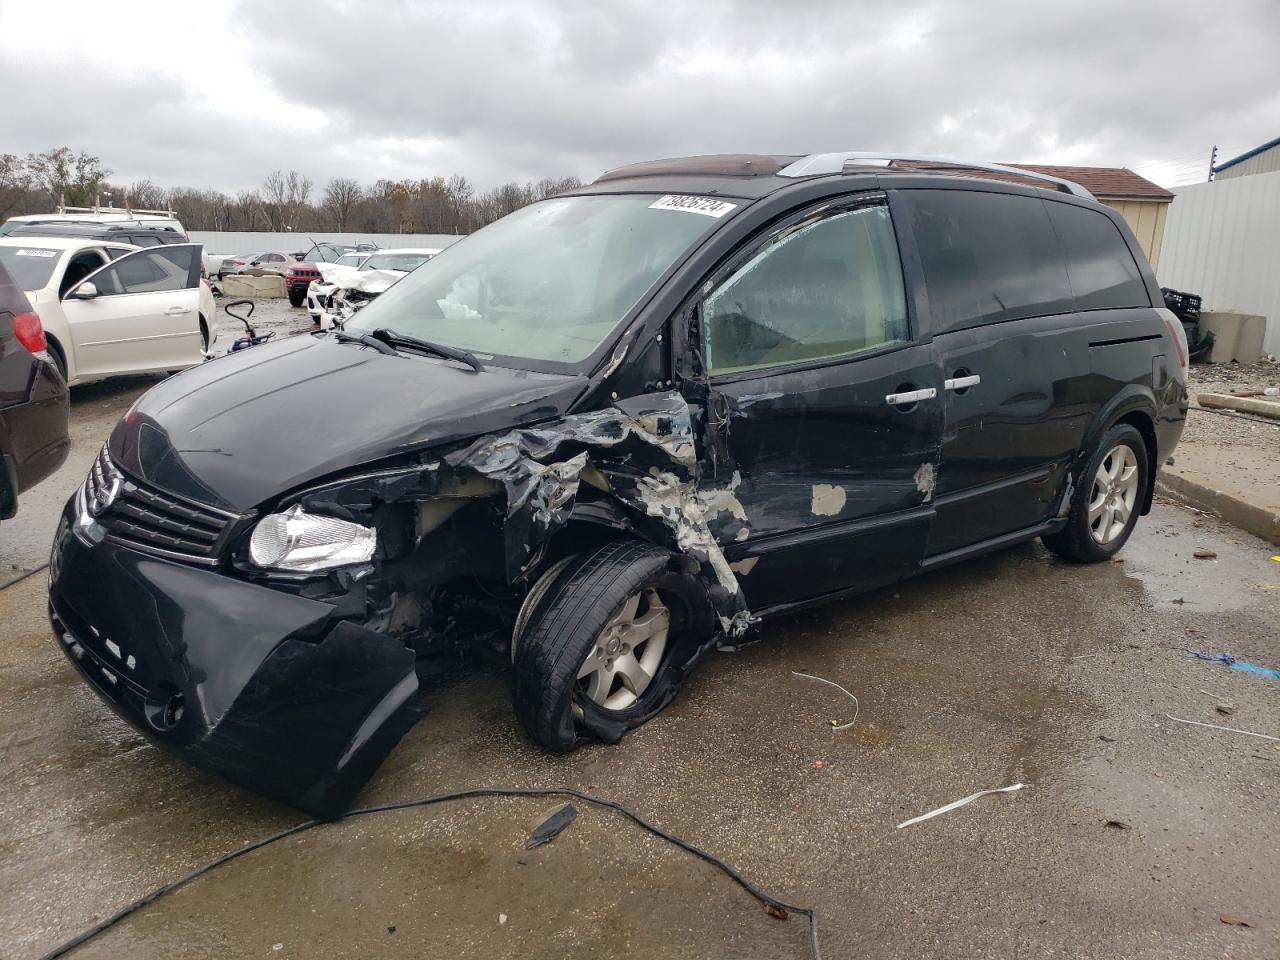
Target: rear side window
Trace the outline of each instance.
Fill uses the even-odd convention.
[[[909,216],[924,271],[935,334],[1019,318],[1071,312],[1074,308],[1061,250],[1042,201],[1035,197],[956,190],[905,190],[898,195]]]
[[[25,291],[36,291],[47,285],[62,254],[62,250],[35,246],[26,247],[0,246],[0,261],[16,285]]]
[[[778,236],[727,279],[703,304],[707,367],[713,376],[819,359],[839,357],[909,339],[902,273],[888,208],[879,206],[839,213]]]
[[[1118,228],[1107,216],[1095,210],[1050,201],[1047,205],[1050,218],[1062,244],[1065,253],[1070,284],[1079,310],[1092,310],[1151,306],[1145,284],[1133,256]]]
[[[145,252],[137,251],[114,262],[94,275],[92,280],[101,295],[133,294],[181,290],[192,286],[193,257],[197,259],[196,270],[198,276],[198,259],[195,247],[159,247]]]

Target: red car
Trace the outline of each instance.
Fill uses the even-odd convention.
[[[300,307],[304,305],[309,286],[312,281],[320,279],[320,274],[315,265],[316,262],[335,262],[345,254],[363,251],[373,252],[378,248],[371,244],[347,245],[329,242],[321,242],[313,245],[300,262],[290,265],[285,273],[286,288],[290,304],[294,307]]]

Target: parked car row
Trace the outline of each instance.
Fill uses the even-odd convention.
[[[1116,555],[1151,504],[1156,472],[1179,440],[1186,414],[1187,342],[1126,222],[1074,183],[1035,173],[1036,186],[868,164],[861,154],[706,157],[638,164],[510,214],[410,273],[330,333],[267,343],[157,384],[115,428],[80,490],[67,502],[52,552],[49,598],[55,642],[107,705],[148,737],[210,770],[323,817],[337,816],[427,705],[419,676],[466,648],[510,648],[513,711],[535,742],[559,752],[591,740],[615,742],[666,707],[705,651],[748,643],[757,622],[1035,538],[1069,561],[1098,563]],[[306,425],[325,410],[322,443]]]

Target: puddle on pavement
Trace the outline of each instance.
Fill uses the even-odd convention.
[[[1126,578],[1138,581],[1158,609],[1182,607],[1197,612],[1218,612],[1243,609],[1255,600],[1249,585],[1280,579],[1280,564],[1272,564],[1277,570],[1267,569],[1268,555],[1224,539],[1221,530],[1197,527],[1189,515],[1162,511],[1165,515],[1159,517],[1154,513],[1144,518],[1120,556],[1125,562],[1115,565]],[[1193,554],[1211,542],[1217,555],[1214,559],[1198,559]]]

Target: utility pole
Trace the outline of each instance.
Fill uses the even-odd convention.
[[[1216,170],[1215,172],[1216,159],[1218,151],[1218,146],[1215,144],[1212,149],[1209,165],[1208,176],[1208,181],[1212,183],[1215,179]]]

